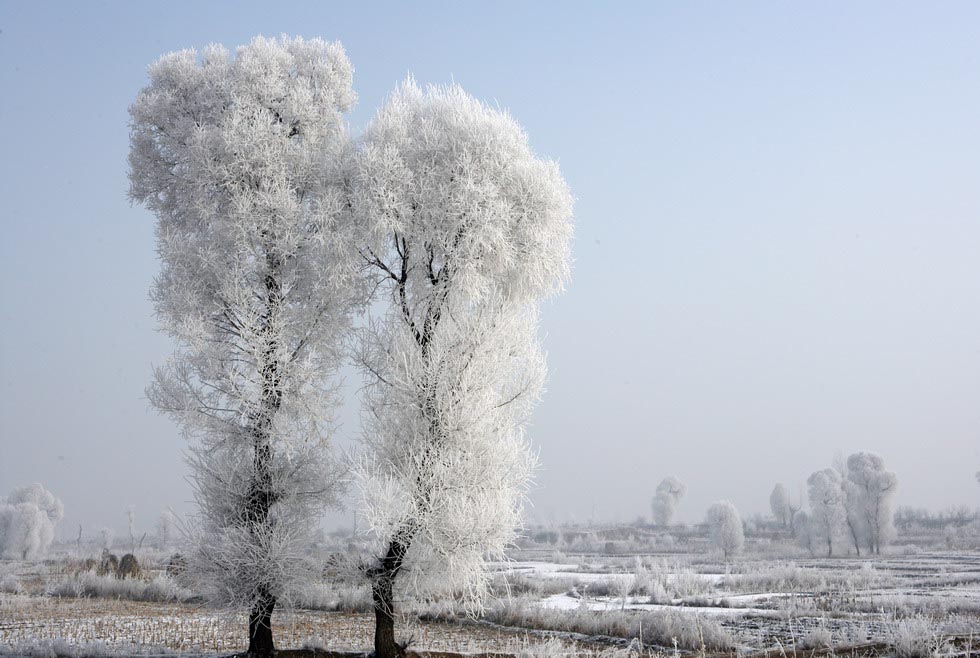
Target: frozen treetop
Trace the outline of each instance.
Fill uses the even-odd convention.
[[[516,301],[529,301],[559,291],[569,275],[572,198],[555,162],[535,158],[524,132],[511,116],[471,97],[458,86],[421,88],[410,78],[393,92],[366,132],[358,164],[355,206],[368,243],[379,257],[391,248],[389,236],[398,235],[410,252],[418,253],[422,266],[412,268],[407,282],[408,294],[436,283],[436,274],[450,260],[455,289],[465,291],[471,301],[497,291]]]

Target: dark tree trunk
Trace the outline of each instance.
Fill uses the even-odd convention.
[[[409,544],[396,538],[390,542],[386,554],[369,574],[372,580],[372,593],[375,615],[375,658],[402,658],[405,654],[405,647],[398,645],[395,640],[394,629],[394,604],[393,591],[395,580],[401,569]],[[403,528],[402,536],[411,536],[412,528]]]
[[[392,582],[390,578],[383,575],[372,585],[372,591],[375,615],[374,658],[398,658],[404,655],[403,649],[395,642],[394,625],[394,607]]]
[[[282,288],[278,276],[280,260],[268,248],[266,258],[268,271],[264,279],[266,291],[266,309],[263,318],[263,333],[267,336],[264,351],[264,363],[261,369],[262,387],[262,396],[252,429],[254,443],[253,450],[253,475],[243,511],[243,522],[253,535],[260,536],[269,530],[271,509],[276,500],[272,471],[273,451],[270,440],[274,418],[281,405],[283,393],[280,362],[276,359],[277,339],[271,328],[274,318],[278,316],[282,302]],[[278,599],[270,591],[269,584],[261,584],[249,614],[248,627],[249,636],[248,657],[267,658],[273,656],[275,651],[271,620]]]
[[[276,598],[267,592],[262,592],[258,600],[250,611],[249,618],[249,643],[247,655],[251,657],[264,658],[273,656],[275,650],[272,631],[271,620],[272,614],[276,604]]]

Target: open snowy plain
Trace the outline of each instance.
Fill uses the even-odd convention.
[[[494,564],[493,597],[482,614],[471,619],[446,600],[406,602],[401,635],[419,652],[497,653],[526,656],[593,655],[823,655],[968,656],[980,653],[980,552],[974,549],[928,550],[894,549],[890,554],[872,558],[818,558],[801,555],[775,557],[759,548],[727,563],[712,553],[621,550],[603,543],[604,550],[560,551],[528,541],[511,561]],[[169,555],[152,549],[141,555],[142,573],[136,578],[121,579],[98,575],[89,564],[63,550],[44,562],[0,561],[0,655],[226,655],[245,649],[242,616],[209,609],[165,571]],[[368,587],[354,579],[333,577],[314,584],[274,621],[279,647],[355,652],[370,648],[373,626]]]

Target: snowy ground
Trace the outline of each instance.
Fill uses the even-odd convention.
[[[916,555],[858,559],[741,560],[728,564],[713,564],[702,556],[693,562],[689,556],[634,556],[627,558],[564,555],[563,562],[529,560],[495,565],[500,571],[522,576],[525,589],[538,592],[537,605],[547,610],[635,613],[657,611],[718,621],[744,649],[764,649],[828,635],[836,645],[853,645],[886,640],[907,630],[908,619],[937,637],[980,635],[980,554],[973,552],[936,552]]]
[[[414,636],[417,648],[448,651],[488,651],[514,646],[516,642],[557,642],[568,647],[583,646],[575,641],[591,641],[564,628],[555,640],[547,631],[549,614],[619,615],[626,621],[632,615],[669,614],[696,624],[712,622],[727,631],[741,651],[801,645],[827,637],[836,647],[888,642],[904,633],[941,644],[952,637],[980,636],[980,552],[937,552],[877,559],[816,559],[782,560],[742,558],[726,566],[703,556],[561,556],[561,561],[533,558],[494,565],[497,581],[514,590],[501,601],[540,610],[530,633],[497,625],[425,620],[408,615],[399,625],[404,637]],[[72,643],[104,642],[110,645],[153,645],[181,651],[225,653],[243,649],[244,618],[173,601],[147,602],[109,598],[60,598],[50,595],[57,583],[64,580],[71,568],[55,560],[45,564],[0,562],[0,582],[16,580],[24,591],[0,593],[0,649],[27,640],[66,640]],[[290,614],[277,614],[275,632],[281,646],[324,645],[337,650],[360,650],[371,646],[373,620],[370,614],[300,610]],[[147,580],[160,575],[148,569]]]

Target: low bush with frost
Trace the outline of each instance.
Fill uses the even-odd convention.
[[[914,616],[899,621],[892,636],[888,641],[889,647],[895,658],[933,658],[948,653],[945,640],[934,622],[925,616]]]
[[[178,586],[172,579],[162,574],[149,581],[129,579],[120,579],[110,576],[101,576],[91,572],[80,572],[53,584],[47,591],[48,596],[67,598],[109,598],[149,602],[169,602],[173,601],[184,602],[193,599],[194,595],[191,591]]]

